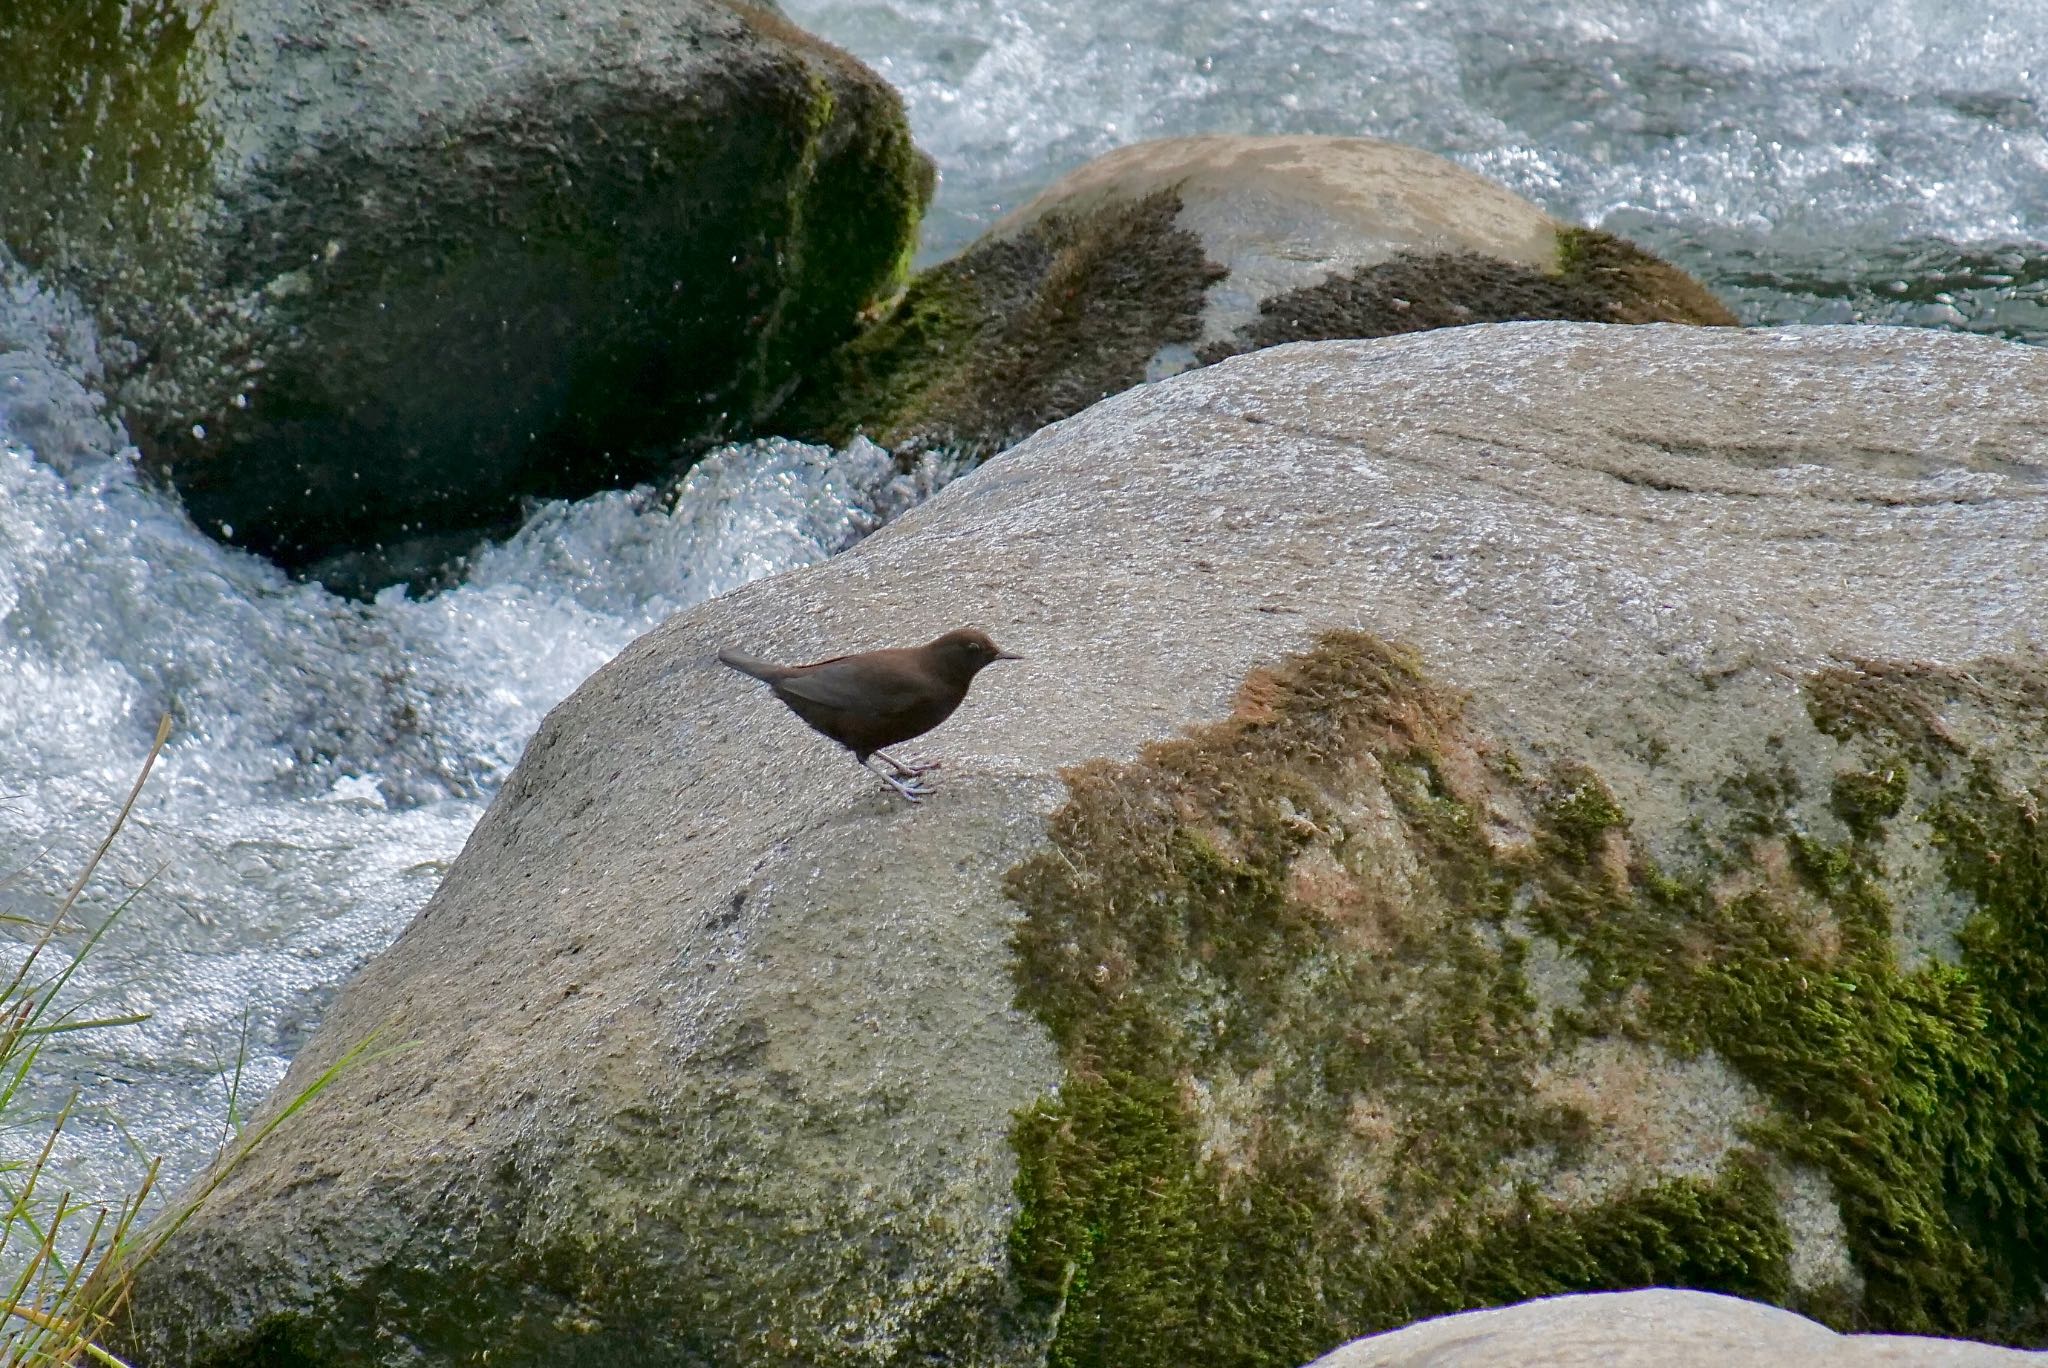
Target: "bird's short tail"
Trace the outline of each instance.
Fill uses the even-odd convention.
[[[731,668],[765,682],[771,682],[782,673],[782,667],[729,650],[721,650],[716,657],[720,662]]]

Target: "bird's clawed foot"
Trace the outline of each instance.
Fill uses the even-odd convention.
[[[906,777],[900,778],[875,767],[868,761],[862,761],[863,765],[897,792],[910,803],[917,804],[931,792],[930,788],[917,777],[918,771],[904,771]]]
[[[942,767],[942,762],[936,760],[903,762],[881,750],[876,750],[871,754],[890,765],[898,776],[913,780],[921,775],[935,771]]]

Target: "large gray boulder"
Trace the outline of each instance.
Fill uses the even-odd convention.
[[[515,514],[521,496],[575,495],[659,472],[675,440],[744,426],[810,360],[849,335],[861,310],[896,287],[931,181],[893,91],[857,62],[760,6],[716,0],[488,0],[259,0],[133,5],[114,0],[12,0],[0,13],[0,239],[20,260],[82,296],[99,317],[111,398],[152,465],[175,481],[202,527],[299,566],[333,551],[473,530]]]
[[[1556,1297],[1505,1308],[1452,1315],[1352,1343],[1316,1361],[1312,1368],[1791,1368],[2041,1368],[2048,1356],[1953,1340],[1883,1335],[1841,1336],[1812,1321],[1778,1309],[1713,1294],[1666,1289]]]
[[[1611,235],[1560,221],[1498,184],[1423,150],[1357,137],[1208,135],[1143,142],[1108,153],[1062,178],[955,258],[921,273],[890,312],[802,382],[770,423],[779,431],[842,442],[858,431],[900,451],[932,446],[983,456],[1127,387],[1247,351],[1292,341],[1375,337],[1478,322],[1523,319],[1734,325],[1735,317],[1687,273]]]
[[[1980,338],[1859,328],[1774,332],[1536,324],[1271,349],[1132,392],[1045,431],[842,556],[691,609],[635,643],[551,714],[427,909],[343,991],[277,1095],[289,1099],[371,1033],[400,1049],[358,1063],[250,1157],[138,1275],[129,1345],[145,1363],[494,1363],[1298,1365],[1348,1338],[1452,1310],[1609,1286],[1688,1285],[1789,1305],[1836,1326],[2025,1340],[2043,1330],[2048,864],[2048,580],[2048,440],[2032,416],[2048,398],[2048,355]],[[972,621],[1030,661],[992,669],[927,748],[947,762],[938,794],[910,808],[712,655],[726,645],[785,659],[923,638]]]

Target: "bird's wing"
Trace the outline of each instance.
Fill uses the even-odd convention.
[[[902,704],[915,701],[917,681],[885,663],[857,657],[842,657],[816,663],[772,682],[777,692],[831,709],[861,711],[889,711]]]

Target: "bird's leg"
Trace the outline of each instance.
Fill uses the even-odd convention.
[[[914,761],[906,763],[878,749],[870,753],[875,757],[884,761],[892,767],[899,776],[913,779],[920,775],[941,769],[941,761]]]
[[[875,767],[868,759],[862,759],[858,762],[886,783],[908,801],[914,804],[919,802],[930,791],[913,775],[907,778],[899,778]]]

